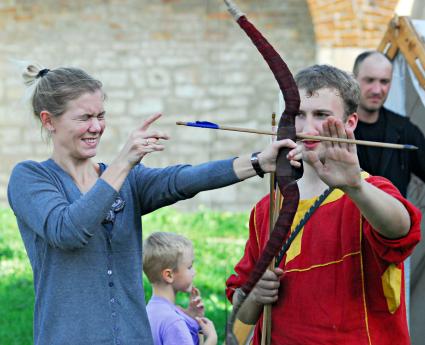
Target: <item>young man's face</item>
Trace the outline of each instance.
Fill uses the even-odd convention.
[[[299,90],[301,100],[300,107],[300,112],[296,119],[296,132],[315,136],[319,135],[324,121],[330,116],[332,116],[344,122],[346,127],[354,129],[357,123],[357,116],[355,113],[346,117],[345,114],[343,99],[338,94],[337,90],[326,88],[322,88],[309,95],[304,88]],[[316,150],[321,151],[323,150],[321,142],[315,141],[303,141],[302,144],[305,150]]]
[[[368,113],[372,113],[377,111],[381,108],[387,97],[391,85],[392,71],[392,64],[384,57],[377,54],[373,54],[365,59],[359,66],[358,73],[356,78],[359,83],[361,92],[359,108],[360,108]]]

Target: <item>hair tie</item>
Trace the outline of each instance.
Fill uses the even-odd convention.
[[[36,76],[36,78],[41,78],[47,74],[47,73],[51,70],[46,68],[41,70],[40,70]]]

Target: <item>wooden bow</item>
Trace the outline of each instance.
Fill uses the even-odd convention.
[[[298,206],[299,198],[299,190],[296,181],[302,176],[303,170],[302,168],[293,169],[286,157],[290,149],[284,148],[278,153],[276,168],[276,177],[279,188],[283,197],[283,202],[282,207],[272,233],[257,263],[247,281],[237,291],[240,295],[238,299],[238,303],[234,304],[231,316],[229,317],[226,329],[226,345],[237,345],[237,340],[233,333],[233,327],[237,313],[248,295],[267,269],[273,259],[278,253],[284,240],[287,236],[289,232]],[[246,33],[260,52],[272,71],[281,90],[285,101],[285,109],[282,114],[279,123],[277,133],[277,139],[280,140],[286,138],[296,141],[295,118],[299,111],[300,98],[297,86],[289,69],[281,57],[257,29],[248,20],[239,10],[231,0],[224,0],[230,12],[240,26]]]

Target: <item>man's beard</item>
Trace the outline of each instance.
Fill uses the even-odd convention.
[[[373,106],[369,106],[365,104],[360,104],[360,106],[365,112],[370,113],[374,113],[380,109],[383,105],[384,102],[383,102],[379,105]]]

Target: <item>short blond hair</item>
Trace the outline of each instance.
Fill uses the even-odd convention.
[[[299,89],[304,89],[307,95],[311,96],[315,92],[321,89],[328,89],[335,90],[342,100],[344,108],[344,121],[350,115],[357,111],[357,108],[360,101],[360,88],[356,79],[348,73],[330,65],[313,65],[302,70],[297,73],[294,79]]]
[[[193,248],[192,242],[184,236],[168,232],[153,232],[143,243],[144,246],[143,251],[143,270],[151,283],[158,283],[163,279],[161,274],[163,270],[169,268],[176,272],[183,254],[188,249],[192,250]]]

